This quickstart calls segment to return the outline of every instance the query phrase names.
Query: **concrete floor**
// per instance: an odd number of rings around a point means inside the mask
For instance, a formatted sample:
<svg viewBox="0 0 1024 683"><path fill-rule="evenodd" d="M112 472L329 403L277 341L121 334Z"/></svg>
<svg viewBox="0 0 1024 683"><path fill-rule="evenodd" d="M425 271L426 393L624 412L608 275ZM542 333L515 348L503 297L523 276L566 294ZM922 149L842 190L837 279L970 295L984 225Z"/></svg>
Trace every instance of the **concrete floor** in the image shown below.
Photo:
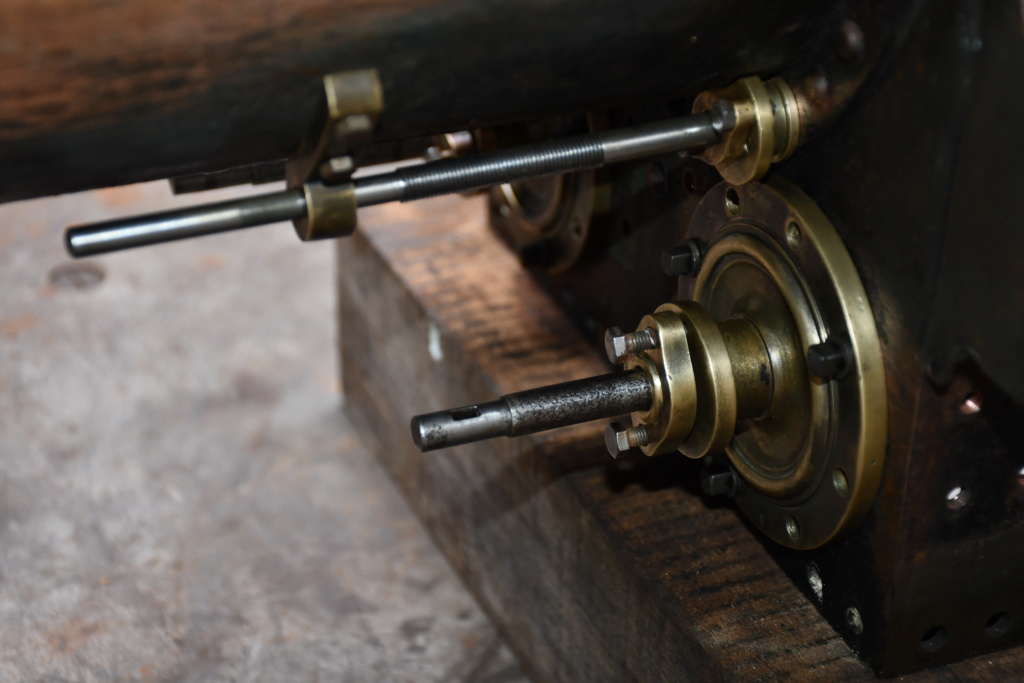
<svg viewBox="0 0 1024 683"><path fill-rule="evenodd" d="M224 192L174 199L162 183L0 206L0 680L81 681L146 680L219 681L526 681L520 668L374 460L361 446L339 408L331 243L302 245L284 224L71 263L62 250L63 225L221 198Z"/></svg>

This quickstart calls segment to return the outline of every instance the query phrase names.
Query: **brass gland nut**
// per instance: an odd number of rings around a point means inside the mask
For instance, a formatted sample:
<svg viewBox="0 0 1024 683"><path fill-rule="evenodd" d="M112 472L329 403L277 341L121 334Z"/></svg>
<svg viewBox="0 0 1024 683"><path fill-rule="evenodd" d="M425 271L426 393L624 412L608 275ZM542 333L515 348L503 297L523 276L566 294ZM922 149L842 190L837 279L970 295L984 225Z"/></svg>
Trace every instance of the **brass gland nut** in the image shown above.
<svg viewBox="0 0 1024 683"><path fill-rule="evenodd" d="M766 409L771 393L771 377L769 354L758 332L747 320L733 320L717 323L701 305L691 300L663 305L642 320L639 329L649 329L660 340L657 349L639 351L626 360L626 369L642 368L651 380L654 396L650 410L633 413L634 426L646 428L649 442L641 448L648 456L676 451L695 459L723 451L733 437L738 420L759 416Z"/></svg>
<svg viewBox="0 0 1024 683"><path fill-rule="evenodd" d="M692 109L693 113L717 111L733 123L732 128L723 133L720 142L704 151L701 156L707 163L715 166L724 179L737 186L762 178L773 163L783 160L792 154L798 146L800 130L799 113L795 96L786 82L780 78L774 78L766 82L755 76L739 80L723 90L701 92L696 98Z"/></svg>

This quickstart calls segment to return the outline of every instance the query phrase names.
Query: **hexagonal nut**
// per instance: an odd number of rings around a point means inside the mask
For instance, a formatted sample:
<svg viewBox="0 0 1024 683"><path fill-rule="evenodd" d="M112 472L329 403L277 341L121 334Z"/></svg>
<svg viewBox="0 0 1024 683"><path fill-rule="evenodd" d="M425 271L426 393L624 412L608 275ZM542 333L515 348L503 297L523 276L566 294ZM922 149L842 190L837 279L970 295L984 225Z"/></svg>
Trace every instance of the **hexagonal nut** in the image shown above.
<svg viewBox="0 0 1024 683"><path fill-rule="evenodd" d="M719 470L713 470L705 469L701 471L700 478L701 489L707 496L734 496L737 490L738 482L737 474L730 468Z"/></svg>
<svg viewBox="0 0 1024 683"><path fill-rule="evenodd" d="M852 353L849 345L840 340L830 337L825 342L809 346L807 357L807 369L813 375L822 379L842 379L849 375L853 367Z"/></svg>
<svg viewBox="0 0 1024 683"><path fill-rule="evenodd" d="M737 118L736 105L731 101L724 99L717 99L710 108L712 119L712 126L720 135L730 131L737 125Z"/></svg>
<svg viewBox="0 0 1024 683"><path fill-rule="evenodd" d="M667 275L672 276L683 276L690 275L694 269L694 253L685 245L671 248L662 252L661 259L661 264L663 272Z"/></svg>
<svg viewBox="0 0 1024 683"><path fill-rule="evenodd" d="M606 330L604 341L606 353L610 362L618 364L623 363L629 354L628 341L626 336L619 327L611 327Z"/></svg>
<svg viewBox="0 0 1024 683"><path fill-rule="evenodd" d="M354 161L351 156L345 155L346 156L333 157L322 163L319 169L320 178L326 183L331 184L343 182L349 178L355 169Z"/></svg>
<svg viewBox="0 0 1024 683"><path fill-rule="evenodd" d="M630 450L629 435L629 430L626 426L619 422L612 422L606 427L605 434L605 444L610 455L614 458Z"/></svg>

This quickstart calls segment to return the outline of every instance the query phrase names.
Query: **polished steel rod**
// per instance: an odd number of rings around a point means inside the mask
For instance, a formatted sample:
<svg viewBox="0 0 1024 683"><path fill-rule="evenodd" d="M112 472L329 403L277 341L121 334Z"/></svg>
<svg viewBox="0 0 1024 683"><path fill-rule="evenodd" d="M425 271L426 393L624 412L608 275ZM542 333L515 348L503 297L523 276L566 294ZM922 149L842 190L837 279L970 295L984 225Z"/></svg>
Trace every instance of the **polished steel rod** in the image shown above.
<svg viewBox="0 0 1024 683"><path fill-rule="evenodd" d="M510 394L490 402L417 416L411 420L412 437L417 447L424 452L504 436L513 437L648 409L652 400L652 388L644 370L638 370L616 373Z"/></svg>
<svg viewBox="0 0 1024 683"><path fill-rule="evenodd" d="M306 215L306 202L304 192L300 189L273 193L255 197L121 219L70 228L65 233L66 248L71 256L78 257L91 256L120 250L302 218Z"/></svg>
<svg viewBox="0 0 1024 683"><path fill-rule="evenodd" d="M362 207L397 201L409 201L440 195L468 191L530 178L592 169L606 164L673 152L699 150L715 143L726 126L716 113L703 113L676 119L528 145L520 147L440 160L353 180L356 205ZM65 236L68 250L73 257L91 256L113 251L283 221L301 219L307 215L306 201L302 190L290 190L257 197L69 228Z"/></svg>

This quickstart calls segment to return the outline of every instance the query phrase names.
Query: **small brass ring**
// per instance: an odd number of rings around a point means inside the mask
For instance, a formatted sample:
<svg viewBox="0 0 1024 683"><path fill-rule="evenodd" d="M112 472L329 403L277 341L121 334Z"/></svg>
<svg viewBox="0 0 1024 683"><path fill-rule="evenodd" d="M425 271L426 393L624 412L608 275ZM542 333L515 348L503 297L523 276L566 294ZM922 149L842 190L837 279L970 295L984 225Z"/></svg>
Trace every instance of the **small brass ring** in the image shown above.
<svg viewBox="0 0 1024 683"><path fill-rule="evenodd" d="M350 183L329 187L311 181L303 186L307 208L307 216L293 222L300 240L308 241L350 236L357 226L356 203L354 185Z"/></svg>

